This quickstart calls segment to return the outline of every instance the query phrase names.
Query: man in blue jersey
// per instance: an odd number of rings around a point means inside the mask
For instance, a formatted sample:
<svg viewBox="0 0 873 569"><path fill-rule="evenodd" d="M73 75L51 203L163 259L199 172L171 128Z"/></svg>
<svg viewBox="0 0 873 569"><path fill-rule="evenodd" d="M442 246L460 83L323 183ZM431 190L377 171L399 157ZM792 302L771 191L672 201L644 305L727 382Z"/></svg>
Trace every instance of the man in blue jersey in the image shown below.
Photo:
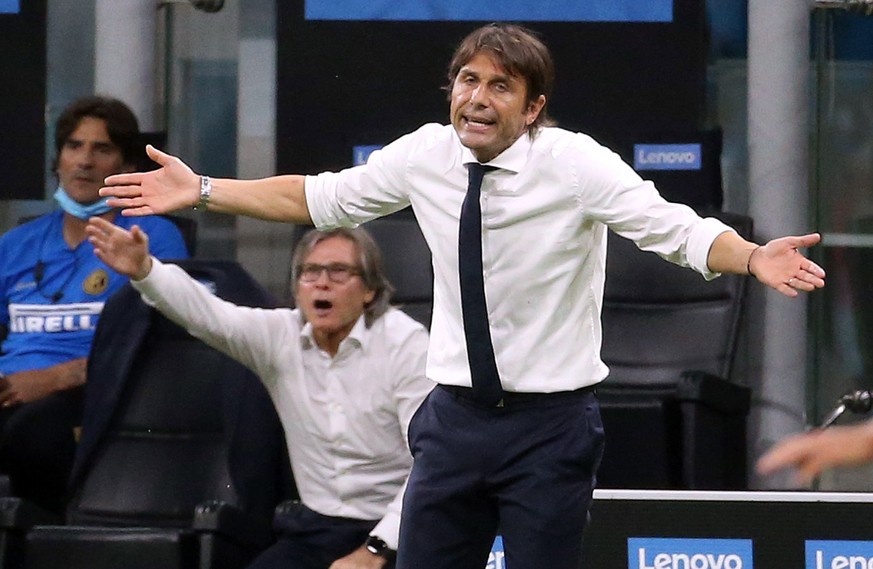
<svg viewBox="0 0 873 569"><path fill-rule="evenodd" d="M13 493L28 499L51 511L62 512L67 479L75 450L74 428L80 424L82 386L85 381L86 358L103 304L127 279L98 260L84 234L88 217L98 216L126 227L134 224L106 205L97 193L106 175L134 171L140 150L138 121L132 111L120 100L91 96L76 100L62 112L55 127L55 170L59 185L54 197L62 208L7 231L0 239L0 327L5 328L5 338L0 346L0 472L9 475ZM167 259L188 257L181 233L170 220L153 216L136 222L151 234L155 256Z"/></svg>

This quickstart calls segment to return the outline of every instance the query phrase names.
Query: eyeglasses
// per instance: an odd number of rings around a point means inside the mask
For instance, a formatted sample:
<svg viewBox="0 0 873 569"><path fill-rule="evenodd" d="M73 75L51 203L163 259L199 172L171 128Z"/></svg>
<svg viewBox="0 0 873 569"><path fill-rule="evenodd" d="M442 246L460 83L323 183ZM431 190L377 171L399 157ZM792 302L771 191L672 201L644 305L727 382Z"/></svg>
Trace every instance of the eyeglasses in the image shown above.
<svg viewBox="0 0 873 569"><path fill-rule="evenodd" d="M353 266L337 263L326 265L308 263L302 265L298 272L298 277L301 282L315 282L320 278L323 272L327 272L328 278L331 282L339 284L344 284L350 280L353 276L360 275L361 271Z"/></svg>

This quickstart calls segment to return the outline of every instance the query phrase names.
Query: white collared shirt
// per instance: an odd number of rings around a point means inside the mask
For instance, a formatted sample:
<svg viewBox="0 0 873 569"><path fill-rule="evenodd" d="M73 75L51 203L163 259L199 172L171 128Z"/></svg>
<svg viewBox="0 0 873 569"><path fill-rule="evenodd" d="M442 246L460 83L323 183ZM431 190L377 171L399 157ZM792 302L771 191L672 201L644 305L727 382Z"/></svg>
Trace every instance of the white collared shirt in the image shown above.
<svg viewBox="0 0 873 569"><path fill-rule="evenodd" d="M397 549L401 503L412 460L406 436L410 419L434 385L424 374L428 336L423 326L400 311L393 308L367 328L361 316L333 357L319 349L297 309L260 309L236 306L217 298L178 267L153 260L153 268L146 278L133 284L146 301L194 335L252 369L263 381L283 423L294 477L303 504L324 515L379 521L373 532L392 548Z"/></svg>
<svg viewBox="0 0 873 569"><path fill-rule="evenodd" d="M481 191L483 266L488 315L498 371L505 391L549 392L575 389L602 381L609 371L600 358L602 332L600 318L604 283L607 227L673 262L694 269L709 279L718 276L707 269L707 257L714 238L732 229L714 218L701 219L690 207L664 201L651 182L645 181L615 154L586 135L546 127L533 140L525 134L488 164L500 168L486 175ZM313 222L320 228L357 225L411 204L434 258L434 305L427 365L427 376L442 384L471 386L462 321L458 267L458 224L467 182L466 164L475 160L470 151L462 146L452 126L428 124L373 153L365 165L306 178L306 200Z"/></svg>

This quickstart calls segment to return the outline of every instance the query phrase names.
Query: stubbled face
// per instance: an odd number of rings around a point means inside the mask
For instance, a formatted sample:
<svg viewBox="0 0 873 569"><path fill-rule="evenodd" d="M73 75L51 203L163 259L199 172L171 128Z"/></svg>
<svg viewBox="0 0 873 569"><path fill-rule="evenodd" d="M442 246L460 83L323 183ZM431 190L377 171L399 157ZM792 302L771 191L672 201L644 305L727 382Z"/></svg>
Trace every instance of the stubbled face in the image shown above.
<svg viewBox="0 0 873 569"><path fill-rule="evenodd" d="M488 162L514 143L537 117L545 103L543 94L528 104L526 83L523 78L508 74L489 52L479 52L461 68L453 83L450 110L452 124L464 146L468 147L480 162Z"/></svg>
<svg viewBox="0 0 873 569"><path fill-rule="evenodd" d="M296 303L308 322L312 324L314 337L318 346L334 354L343 339L347 336L362 313L366 305L374 299L375 292L367 288L360 275L353 275L346 283L337 283L330 280L327 271L323 271L314 282L305 282L299 279L296 285ZM303 264L332 265L345 265L360 270L357 250L354 243L346 238L337 236L320 241L305 259Z"/></svg>
<svg viewBox="0 0 873 569"><path fill-rule="evenodd" d="M130 170L129 165L125 164L122 152L109 138L105 120L93 117L84 117L62 147L57 161L57 174L60 184L72 199L86 205L96 201L100 198L98 191L107 176Z"/></svg>

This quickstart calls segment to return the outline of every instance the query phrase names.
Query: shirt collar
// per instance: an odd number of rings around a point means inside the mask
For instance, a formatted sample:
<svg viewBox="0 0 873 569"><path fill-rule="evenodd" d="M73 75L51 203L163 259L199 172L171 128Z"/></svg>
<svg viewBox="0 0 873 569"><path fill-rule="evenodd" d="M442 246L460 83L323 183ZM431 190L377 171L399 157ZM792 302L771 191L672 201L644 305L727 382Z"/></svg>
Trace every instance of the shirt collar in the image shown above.
<svg viewBox="0 0 873 569"><path fill-rule="evenodd" d="M340 351L342 351L344 346L351 342L357 346L363 347L366 342L367 329L365 323L365 317L363 313L358 319L347 337L343 339L340 345ZM301 339L305 348L318 348L313 335L313 328L310 322L305 322L300 333ZM302 312L299 315L302 321Z"/></svg>
<svg viewBox="0 0 873 569"><path fill-rule="evenodd" d="M524 133L508 148L493 159L486 163L486 165L516 173L520 172L523 168L527 161L533 142L532 138L528 133ZM461 145L462 151L461 161L464 165L478 161L469 148ZM460 140L455 133L456 138L460 145Z"/></svg>

